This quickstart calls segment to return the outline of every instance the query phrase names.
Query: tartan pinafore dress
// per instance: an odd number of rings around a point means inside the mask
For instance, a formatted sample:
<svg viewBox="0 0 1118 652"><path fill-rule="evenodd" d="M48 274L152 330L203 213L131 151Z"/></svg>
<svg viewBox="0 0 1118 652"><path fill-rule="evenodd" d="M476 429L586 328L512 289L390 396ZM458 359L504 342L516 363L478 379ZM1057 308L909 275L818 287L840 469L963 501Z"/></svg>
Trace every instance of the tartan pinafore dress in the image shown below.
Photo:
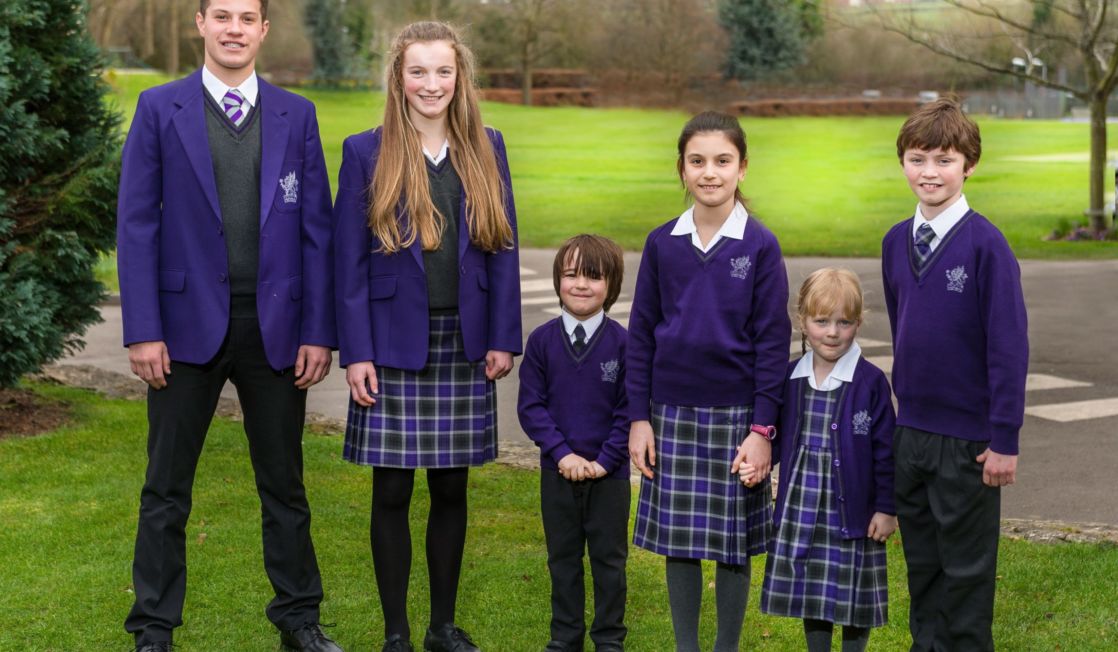
<svg viewBox="0 0 1118 652"><path fill-rule="evenodd" d="M761 598L761 611L767 614L817 620L858 627L879 627L887 622L886 546L867 537L845 539L842 535L842 518L838 508L836 487L839 479L834 466L836 413L847 384L826 392L805 387L803 399L804 412L792 469L781 469L781 482L789 482L783 516L777 531L773 548L767 558Z"/></svg>

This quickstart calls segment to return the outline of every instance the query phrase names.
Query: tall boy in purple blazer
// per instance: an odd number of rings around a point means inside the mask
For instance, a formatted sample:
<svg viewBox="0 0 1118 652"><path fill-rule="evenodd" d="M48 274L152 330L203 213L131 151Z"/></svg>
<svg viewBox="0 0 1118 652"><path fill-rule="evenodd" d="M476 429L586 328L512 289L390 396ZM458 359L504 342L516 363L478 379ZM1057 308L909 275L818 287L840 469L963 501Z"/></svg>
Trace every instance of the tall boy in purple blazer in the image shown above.
<svg viewBox="0 0 1118 652"><path fill-rule="evenodd" d="M322 587L310 533L310 513L303 485L301 443L307 389L327 375L336 341L332 285L330 193L313 105L256 77L254 59L268 31L267 0L200 0L196 23L205 44L204 69L141 94L124 149L118 206L118 257L124 336L133 372L148 383L148 466L141 500L133 570L135 602L125 624L141 652L170 650L173 629L180 625L186 585L185 527L190 511L193 478L206 433L224 384L232 379L240 399L262 511L264 565L275 594L265 613L281 632L282 649L341 652L318 626Z"/></svg>
<svg viewBox="0 0 1118 652"><path fill-rule="evenodd" d="M1027 320L1018 263L1003 235L983 216L970 208L962 190L982 154L979 128L953 100L943 99L922 106L904 123L897 140L897 152L910 187L919 200L913 217L894 225L882 242L883 282L894 347L893 383L898 405L894 442L896 507L907 566L913 652L937 650L994 651L992 627L1000 520L1000 488L1015 483L1019 433L1023 420L1028 353Z"/></svg>

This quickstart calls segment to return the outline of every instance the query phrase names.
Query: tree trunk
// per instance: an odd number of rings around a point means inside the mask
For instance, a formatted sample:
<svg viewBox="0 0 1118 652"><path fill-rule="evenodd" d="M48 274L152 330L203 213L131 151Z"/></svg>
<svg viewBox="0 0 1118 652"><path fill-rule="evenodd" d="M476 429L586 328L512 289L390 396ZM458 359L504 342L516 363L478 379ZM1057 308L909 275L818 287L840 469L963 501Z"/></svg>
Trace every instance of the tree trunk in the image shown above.
<svg viewBox="0 0 1118 652"><path fill-rule="evenodd" d="M1105 175L1107 151L1107 126L1106 121L1107 95L1094 95L1090 101L1090 127L1089 208L1087 212L1090 228L1096 233L1102 233L1107 227L1107 216L1104 211Z"/></svg>
<svg viewBox="0 0 1118 652"><path fill-rule="evenodd" d="M179 0L173 0L169 3L168 24L170 28L169 35L167 58L167 70L170 75L177 76L180 65L180 41L181 25L179 12L180 4Z"/></svg>
<svg viewBox="0 0 1118 652"><path fill-rule="evenodd" d="M155 53L156 6L154 0L145 0L143 9L144 13L144 34L142 48L140 55L142 59L146 60Z"/></svg>

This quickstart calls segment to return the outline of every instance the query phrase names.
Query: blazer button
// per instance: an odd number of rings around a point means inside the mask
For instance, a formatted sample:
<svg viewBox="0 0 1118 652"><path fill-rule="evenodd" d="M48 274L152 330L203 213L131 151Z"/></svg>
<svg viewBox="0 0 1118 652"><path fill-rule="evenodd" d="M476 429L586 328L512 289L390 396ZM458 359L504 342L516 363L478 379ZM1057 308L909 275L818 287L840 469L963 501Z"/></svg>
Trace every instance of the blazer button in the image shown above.
<svg viewBox="0 0 1118 652"><path fill-rule="evenodd" d="M227 277L225 273L219 273L218 277L219 283L225 283L227 279Z"/></svg>
<svg viewBox="0 0 1118 652"><path fill-rule="evenodd" d="M223 227L219 226L217 230L218 235L221 236L223 235Z"/></svg>

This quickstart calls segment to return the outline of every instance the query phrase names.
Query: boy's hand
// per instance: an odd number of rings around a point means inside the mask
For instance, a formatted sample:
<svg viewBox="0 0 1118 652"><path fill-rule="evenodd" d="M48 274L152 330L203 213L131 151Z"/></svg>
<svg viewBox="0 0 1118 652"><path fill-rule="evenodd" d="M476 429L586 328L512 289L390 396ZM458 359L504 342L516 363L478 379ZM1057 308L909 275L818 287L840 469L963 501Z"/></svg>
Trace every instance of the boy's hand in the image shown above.
<svg viewBox="0 0 1118 652"><path fill-rule="evenodd" d="M590 463L584 458L574 453L570 453L559 460L558 465L560 475L571 482L581 481L590 477L591 470Z"/></svg>
<svg viewBox="0 0 1118 652"><path fill-rule="evenodd" d="M601 478L606 476L608 472L603 466L596 461L590 463L592 476L591 474L591 479L596 479Z"/></svg>
<svg viewBox="0 0 1118 652"><path fill-rule="evenodd" d="M891 515L880 512L875 512L871 519L867 534L867 537L876 541L883 543L897 530L897 516Z"/></svg>
<svg viewBox="0 0 1118 652"><path fill-rule="evenodd" d="M757 476L755 467L751 464L747 463L742 463L738 471L741 482L747 487L753 487L757 482Z"/></svg>
<svg viewBox="0 0 1118 652"><path fill-rule="evenodd" d="M650 422L645 420L631 422L629 441L629 453L633 464L645 477L652 479L654 475L652 469L656 464L656 459L654 439L654 433Z"/></svg>
<svg viewBox="0 0 1118 652"><path fill-rule="evenodd" d="M747 462L754 467L754 482L760 482L767 477L771 469L771 443L759 434L750 432L738 449L738 453L733 462L730 471L732 475L738 473L741 466Z"/></svg>
<svg viewBox="0 0 1118 652"><path fill-rule="evenodd" d="M976 457L976 461L983 464L983 481L987 486L998 487L1014 484L1017 464L1017 455L1004 455L987 448L983 453Z"/></svg>

